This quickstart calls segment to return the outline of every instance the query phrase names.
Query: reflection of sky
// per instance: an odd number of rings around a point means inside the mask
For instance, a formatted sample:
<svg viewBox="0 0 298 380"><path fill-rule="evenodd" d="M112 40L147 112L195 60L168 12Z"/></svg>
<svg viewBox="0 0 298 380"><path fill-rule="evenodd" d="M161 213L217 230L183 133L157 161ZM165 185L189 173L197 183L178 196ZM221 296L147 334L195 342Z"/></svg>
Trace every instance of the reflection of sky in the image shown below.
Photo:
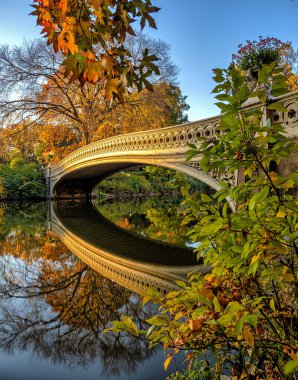
<svg viewBox="0 0 298 380"><path fill-rule="evenodd" d="M161 380L165 379L168 374L176 369L174 363L171 364L166 374L163 368L164 356L163 351L160 351L142 365L136 373L130 375L120 374L120 377L104 377L101 373L101 368L98 362L88 367L88 369L78 369L74 370L65 368L59 365L55 365L48 360L32 358L30 352L22 353L18 352L14 356L4 355L0 355L0 380L84 380ZM176 362L177 368L181 368L181 364L184 359L185 358L181 355Z"/></svg>
<svg viewBox="0 0 298 380"><path fill-rule="evenodd" d="M142 365L139 365L137 371L131 375L127 375L121 372L119 376L106 376L102 375L102 365L99 357L86 368L79 367L71 368L58 363L54 363L52 359L45 359L38 356L38 353L33 353L29 348L22 351L15 349L11 355L0 351L0 380L82 380L138 380L165 379L166 375L163 368L164 355L162 351L156 353ZM0 313L5 311L7 305L10 310L14 309L16 314L23 318L31 309L35 303L42 319L47 320L56 314L51 312L51 307L42 300L35 298L24 299L14 298L7 299L9 300L0 299ZM22 265L22 260L9 256L4 256L0 260L5 263L5 269L16 267L14 272L19 281L24 275ZM130 298L130 303L136 303L139 297L133 293ZM126 304L121 311L125 314ZM1 277L0 284L5 283ZM5 329L6 323L1 326ZM34 346L34 337L32 345ZM29 346L32 344L28 342Z"/></svg>
<svg viewBox="0 0 298 380"><path fill-rule="evenodd" d="M186 246L192 248L197 248L198 247L200 243L195 243L190 242L186 243Z"/></svg>

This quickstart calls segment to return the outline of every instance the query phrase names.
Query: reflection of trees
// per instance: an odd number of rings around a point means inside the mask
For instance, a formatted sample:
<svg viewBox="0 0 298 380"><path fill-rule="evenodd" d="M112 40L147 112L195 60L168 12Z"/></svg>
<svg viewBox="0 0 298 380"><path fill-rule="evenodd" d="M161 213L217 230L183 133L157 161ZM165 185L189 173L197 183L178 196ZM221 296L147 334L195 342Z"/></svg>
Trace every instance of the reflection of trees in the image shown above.
<svg viewBox="0 0 298 380"><path fill-rule="evenodd" d="M23 244L24 251L20 257L14 257L8 252L0 258L0 295L1 299L0 318L0 347L6 351L22 350L31 349L36 355L72 366L86 366L100 356L104 372L111 374L116 374L123 370L128 373L134 371L139 363L143 362L152 352L147 352L147 343L136 337L116 333L102 334L103 330L110 325L110 321L119 319L122 312L131 316L140 328L144 328L145 320L153 314L150 308L143 309L139 298L117 284L98 274L69 253L66 247L47 233L43 235L38 234L38 239L43 242L38 244L38 254L36 244Z"/></svg>
<svg viewBox="0 0 298 380"><path fill-rule="evenodd" d="M144 236L156 240L160 240L169 243L184 246L189 242L189 238L187 236L187 228L182 225L182 214L179 209L179 199L174 202L167 202L163 198L161 203L154 199L149 199L140 201L137 199L128 200L126 199L103 203L98 206L99 211L108 219L115 223L120 227L142 236Z"/></svg>
<svg viewBox="0 0 298 380"><path fill-rule="evenodd" d="M27 261L37 259L42 253L43 249L46 249L48 239L46 236L46 230L44 222L46 217L46 209L44 203L31 204L23 205L19 203L2 203L0 206L0 256L7 255L11 255L15 257L24 257Z"/></svg>

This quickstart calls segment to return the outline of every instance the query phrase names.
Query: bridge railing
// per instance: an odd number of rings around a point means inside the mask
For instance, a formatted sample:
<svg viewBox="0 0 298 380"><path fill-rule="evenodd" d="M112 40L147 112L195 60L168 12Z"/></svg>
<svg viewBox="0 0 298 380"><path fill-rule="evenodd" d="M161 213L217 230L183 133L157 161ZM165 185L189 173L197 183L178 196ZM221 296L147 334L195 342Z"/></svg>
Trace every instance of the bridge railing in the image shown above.
<svg viewBox="0 0 298 380"><path fill-rule="evenodd" d="M180 147L186 147L191 143L197 143L199 137L210 137L214 135L220 120L218 116L180 125L161 128L147 131L135 132L107 138L90 144L78 149L67 156L58 163L51 171L51 176L56 176L64 168L78 161L82 161L86 158L90 158L93 156L103 155L111 152L136 151L144 151L161 150L176 149Z"/></svg>
<svg viewBox="0 0 298 380"><path fill-rule="evenodd" d="M146 131L136 132L107 138L90 144L78 149L67 156L51 169L51 178L58 177L67 168L79 162L81 162L109 153L131 151L129 152L168 150L174 149L176 151L187 151L187 144L198 144L198 138L203 137L209 138L215 135L217 127L220 121L220 116L217 116L185 124ZM280 123L284 124L288 133L293 137L298 137L298 91L275 98L275 101L282 102L288 111L270 111L269 116L273 123ZM260 106L260 102L252 100L248 102L246 107L251 108Z"/></svg>

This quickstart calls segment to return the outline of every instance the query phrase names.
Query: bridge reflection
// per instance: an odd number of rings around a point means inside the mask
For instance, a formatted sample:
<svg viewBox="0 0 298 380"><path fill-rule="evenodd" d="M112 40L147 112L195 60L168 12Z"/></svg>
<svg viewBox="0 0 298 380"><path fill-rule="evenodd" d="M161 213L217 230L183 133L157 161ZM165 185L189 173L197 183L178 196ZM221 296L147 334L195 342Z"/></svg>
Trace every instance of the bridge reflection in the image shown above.
<svg viewBox="0 0 298 380"><path fill-rule="evenodd" d="M149 287L153 287L163 293L179 288L174 281L184 279L187 273L194 271L207 271L206 267L197 262L196 256L191 249L178 247L147 239L137 237L119 228L108 221L90 204L84 202L54 202L49 205L49 227L70 250L84 262L99 273L132 291L140 294Z"/></svg>

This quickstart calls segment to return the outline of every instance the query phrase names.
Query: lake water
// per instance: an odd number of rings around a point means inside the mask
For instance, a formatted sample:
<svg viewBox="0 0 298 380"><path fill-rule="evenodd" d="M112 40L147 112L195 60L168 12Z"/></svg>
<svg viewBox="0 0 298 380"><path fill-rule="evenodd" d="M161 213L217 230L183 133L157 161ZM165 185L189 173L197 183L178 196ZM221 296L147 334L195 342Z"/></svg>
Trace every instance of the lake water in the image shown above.
<svg viewBox="0 0 298 380"><path fill-rule="evenodd" d="M165 379L167 374L180 367L183 357L172 364L166 375L163 368L164 354L161 348L149 349L148 342L129 335L112 333L104 334L103 330L123 314L130 315L140 328L147 328L146 320L156 314L156 306L151 304L142 306L139 294L148 286L153 284L159 291L164 293L174 287L174 280L183 277L186 272L197 265L195 256L192 252L185 228L181 228L181 220L176 211L179 207L179 200L160 202L154 200L103 201L93 206L84 203L70 202L48 204L0 204L0 380L37 380L115 379L128 380Z"/></svg>

